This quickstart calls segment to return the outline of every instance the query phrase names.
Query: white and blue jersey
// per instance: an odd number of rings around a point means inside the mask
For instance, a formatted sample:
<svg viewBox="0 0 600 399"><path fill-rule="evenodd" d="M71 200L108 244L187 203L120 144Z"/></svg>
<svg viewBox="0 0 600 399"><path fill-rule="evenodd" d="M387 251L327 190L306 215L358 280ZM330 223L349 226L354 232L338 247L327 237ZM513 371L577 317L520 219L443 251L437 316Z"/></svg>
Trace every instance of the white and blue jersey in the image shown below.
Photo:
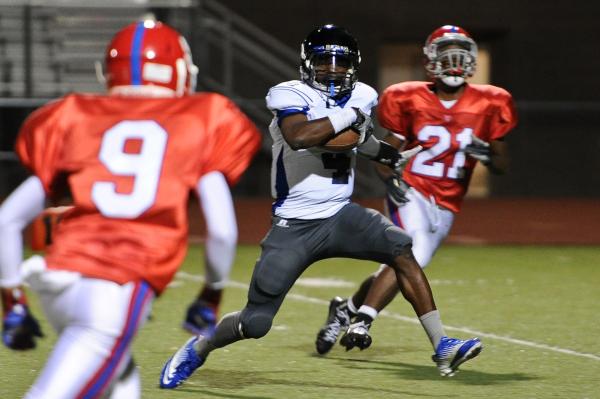
<svg viewBox="0 0 600 399"><path fill-rule="evenodd" d="M275 114L269 128L273 140L272 153L271 187L272 195L275 200L273 204L273 215L288 219L323 219L335 214L350 201L354 185L354 168L356 160L356 149L344 152L329 152L317 147L293 151L283 137L280 128L280 120L292 114L303 113L311 120L319 119L349 107L359 108L369 114L372 108L377 105L377 92L366 84L357 82L352 93L336 101L331 99L323 93L297 79L279 84L271 88L266 98L267 107Z"/></svg>

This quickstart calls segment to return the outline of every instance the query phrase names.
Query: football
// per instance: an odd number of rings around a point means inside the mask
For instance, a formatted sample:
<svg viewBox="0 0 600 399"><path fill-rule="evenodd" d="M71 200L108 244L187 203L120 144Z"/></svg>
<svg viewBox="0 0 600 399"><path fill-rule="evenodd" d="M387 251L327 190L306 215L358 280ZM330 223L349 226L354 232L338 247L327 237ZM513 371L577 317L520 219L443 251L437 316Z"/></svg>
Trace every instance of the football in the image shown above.
<svg viewBox="0 0 600 399"><path fill-rule="evenodd" d="M355 131L353 129L347 128L332 138L322 144L321 147L327 151L340 152L351 150L353 148L357 145L360 138L360 135Z"/></svg>

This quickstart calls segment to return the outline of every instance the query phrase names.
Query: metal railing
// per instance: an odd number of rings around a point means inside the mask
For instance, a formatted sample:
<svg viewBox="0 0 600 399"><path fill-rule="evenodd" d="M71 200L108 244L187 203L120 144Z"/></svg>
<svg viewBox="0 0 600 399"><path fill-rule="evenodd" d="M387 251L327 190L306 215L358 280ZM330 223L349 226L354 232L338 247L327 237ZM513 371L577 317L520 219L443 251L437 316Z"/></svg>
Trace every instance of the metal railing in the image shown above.
<svg viewBox="0 0 600 399"><path fill-rule="evenodd" d="M101 1L18 1L0 1L0 107L33 109L52 99L73 91L102 92L105 87L96 78L94 62L103 58L106 44L118 29L149 11L163 11L166 22L177 28L190 42L195 61L200 69L198 80L198 89L220 92L231 98L265 131L272 116L263 103L267 88L279 82L298 78L298 54L273 36L258 28L239 15L213 0L147 1L105 0ZM3 130L0 135L16 136L16 131ZM5 150L0 156L0 160L13 159ZM268 151L270 143L267 134L263 150Z"/></svg>
<svg viewBox="0 0 600 399"><path fill-rule="evenodd" d="M236 13L213 0L199 0L194 11L193 29L189 32L194 50L194 57L199 67L199 85L205 89L221 92L237 101L247 113L263 126L267 126L272 116L266 109L264 103L265 89L282 81L298 78L299 54L273 36L258 28ZM261 82L260 89L254 88L255 94L248 96L241 95L244 86L249 86L247 81L255 79ZM220 68L212 66L215 62Z"/></svg>
<svg viewBox="0 0 600 399"><path fill-rule="evenodd" d="M270 137L265 131L273 115L265 108L264 98L268 88L282 81L298 78L298 53L227 8L213 0L81 0L77 1L55 0L0 0L0 110L4 124L0 130L0 195L6 195L25 175L18 163L12 148L19 124L27 113L52 99L73 91L104 92L104 85L96 81L94 62L103 58L105 46L117 30L148 12L156 12L159 17L179 30L189 41L195 61L199 68L198 89L220 92L233 99L257 124L265 133L261 159L268 161L270 150Z"/></svg>
<svg viewBox="0 0 600 399"><path fill-rule="evenodd" d="M148 1L40 1L18 1L0 1L0 96L6 98L51 98L73 91L103 91L103 85L96 83L94 61L103 59L105 45L116 30L148 11L167 10L167 22L175 26L189 39L196 62L200 69L199 88L223 93L237 101L259 123L266 124L271 117L264 107L265 88L282 81L298 78L298 54L271 35L258 28L239 15L214 0ZM261 90L247 90L248 82L261 81Z"/></svg>

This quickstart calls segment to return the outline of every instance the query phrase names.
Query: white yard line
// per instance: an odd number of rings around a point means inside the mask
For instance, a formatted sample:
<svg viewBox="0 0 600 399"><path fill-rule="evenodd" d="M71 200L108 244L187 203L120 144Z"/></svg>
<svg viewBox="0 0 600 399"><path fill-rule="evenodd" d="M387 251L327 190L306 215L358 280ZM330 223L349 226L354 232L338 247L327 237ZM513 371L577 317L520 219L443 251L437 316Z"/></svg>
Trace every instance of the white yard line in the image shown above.
<svg viewBox="0 0 600 399"><path fill-rule="evenodd" d="M457 327L444 325L445 330L455 331L477 336L493 339L513 344L551 351L568 355L586 358L598 361L600 361L600 356L594 354L578 352L573 350L538 343L499 335L475 330L467 327ZM329 300L325 300L308 296L290 293L285 297L298 301L324 305L329 305ZM413 324L421 324L417 317L409 317L389 312L384 310L380 314L381 316ZM203 276L180 271L176 276L184 280L199 281L204 281ZM228 282L229 287L244 289L248 290L248 284L232 281Z"/></svg>
<svg viewBox="0 0 600 399"><path fill-rule="evenodd" d="M594 360L600 361L600 356L592 354L579 352L572 350L533 342L499 335L475 330L467 327L456 327L447 325L443 325L445 329L451 331L456 331L465 333L479 337L489 338L514 344L552 351L575 356L588 358ZM420 324L420 321L416 318L412 318L388 312L384 310L380 314L393 319L415 324Z"/></svg>

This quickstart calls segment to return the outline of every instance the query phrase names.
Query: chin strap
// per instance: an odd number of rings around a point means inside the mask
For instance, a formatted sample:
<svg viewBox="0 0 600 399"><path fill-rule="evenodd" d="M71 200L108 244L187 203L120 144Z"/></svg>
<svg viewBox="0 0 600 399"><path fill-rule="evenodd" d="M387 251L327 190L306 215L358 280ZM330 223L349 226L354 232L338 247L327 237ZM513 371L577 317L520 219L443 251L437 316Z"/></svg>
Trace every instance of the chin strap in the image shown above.
<svg viewBox="0 0 600 399"><path fill-rule="evenodd" d="M333 81L331 81L329 85L329 93L331 97L334 97L335 95L335 86Z"/></svg>

